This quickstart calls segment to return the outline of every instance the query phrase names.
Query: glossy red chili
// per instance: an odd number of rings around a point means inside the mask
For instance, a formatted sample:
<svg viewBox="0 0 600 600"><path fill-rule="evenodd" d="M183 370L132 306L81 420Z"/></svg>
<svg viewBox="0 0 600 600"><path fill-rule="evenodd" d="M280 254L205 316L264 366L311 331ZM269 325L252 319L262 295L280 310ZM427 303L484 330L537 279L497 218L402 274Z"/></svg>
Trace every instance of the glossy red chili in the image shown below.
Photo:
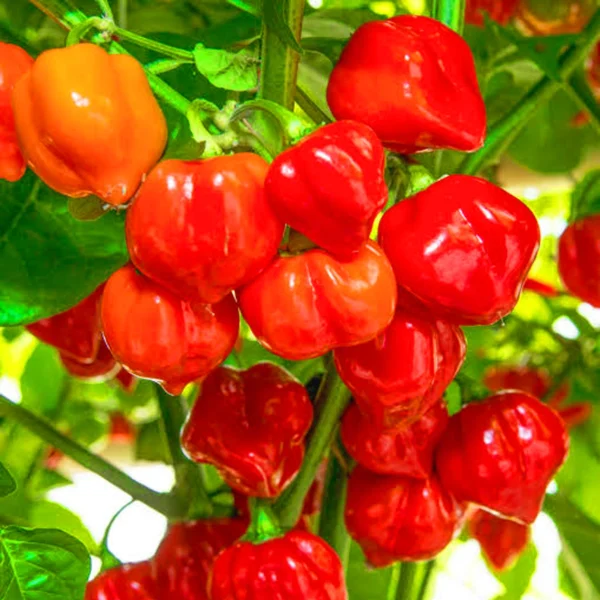
<svg viewBox="0 0 600 600"><path fill-rule="evenodd" d="M540 231L536 218L527 206L514 196L481 178L462 175L451 175L438 181L419 193L399 203L385 213L379 227L379 240L394 269L398 284L414 295L430 308L431 312L459 324L491 324L510 313L515 306L540 244Z"/></svg>
<svg viewBox="0 0 600 600"><path fill-rule="evenodd" d="M359 466L352 471L349 479L345 515L345 521L349 533L361 546L369 563L375 567L383 567L400 560L405 561L429 560L438 554L451 542L461 522L462 509L443 488L435 477L424 480L400 476L380 475Z"/></svg>
<svg viewBox="0 0 600 600"><path fill-rule="evenodd" d="M115 359L106 345L102 340L97 355L93 362L86 364L62 354L60 356L61 362L69 374L74 377L85 381L98 383L108 381L114 378L122 368L120 364Z"/></svg>
<svg viewBox="0 0 600 600"><path fill-rule="evenodd" d="M353 121L340 121L320 128L277 157L270 168L265 187L268 200L280 219L324 249L341 258L349 258L368 240L376 215L386 204L388 193L384 178L385 159L383 147L373 130L364 124Z"/></svg>
<svg viewBox="0 0 600 600"><path fill-rule="evenodd" d="M466 23L480 26L484 26L484 13L492 20L502 25L506 25L511 20L515 13L520 0L466 0L465 19Z"/></svg>
<svg viewBox="0 0 600 600"><path fill-rule="evenodd" d="M409 425L402 423L392 428L384 429L373 423L361 413L357 405L350 406L343 418L341 426L341 437L347 451L359 464L376 473L400 475L423 479L428 478L432 472L434 450L448 422L448 412L444 401L437 401L421 418Z"/></svg>
<svg viewBox="0 0 600 600"><path fill-rule="evenodd" d="M100 316L100 304L104 286L100 286L92 294L70 309L54 316L28 325L26 329L41 341L57 348L64 357L88 364L93 363L97 356L100 348L102 338Z"/></svg>
<svg viewBox="0 0 600 600"><path fill-rule="evenodd" d="M555 287L551 285L533 278L527 278L523 287L524 291L525 290L531 291L543 297L550 298L558 297L560 293Z"/></svg>
<svg viewBox="0 0 600 600"><path fill-rule="evenodd" d="M528 366L506 365L495 365L490 367L484 372L483 381L484 385L491 391L512 390L519 390L540 399L544 397L550 389L552 384L549 376L546 370Z"/></svg>
<svg viewBox="0 0 600 600"><path fill-rule="evenodd" d="M180 299L167 290L136 272L132 265L127 265L112 275L107 282L102 301L102 322L105 339L113 355L125 368L137 376L158 381L170 393L179 394L187 384L204 377L224 360L232 349L238 336L239 318L236 304L231 295L214 305L187 302Z"/></svg>
<svg viewBox="0 0 600 600"><path fill-rule="evenodd" d="M400 305L390 325L374 339L364 344L334 350L335 365L341 378L352 392L359 407L372 421L380 426L390 427L400 423L408 424L423 414L439 399L462 365L466 354L465 336L459 328L443 320L426 318Z"/></svg>
<svg viewBox="0 0 600 600"><path fill-rule="evenodd" d="M85 595L85 600L156 600L157 596L156 583L154 579L152 565L150 560L135 564L125 564L106 571L101 574L87 584Z"/></svg>
<svg viewBox="0 0 600 600"><path fill-rule="evenodd" d="M350 119L362 122L372 127L387 148L400 153L409 153L448 148L470 152L481 147L485 139L486 119L485 107L478 85L474 61L467 43L457 34L437 20L426 17L404 15L381 21L372 21L363 25L352 35L330 77L327 92L327 102L336 119Z"/></svg>
<svg viewBox="0 0 600 600"><path fill-rule="evenodd" d="M468 527L470 535L479 542L482 552L493 568L498 571L509 569L516 561L526 548L530 537L530 527L508 519L504 519L481 509L476 509L468 520Z"/></svg>
<svg viewBox="0 0 600 600"><path fill-rule="evenodd" d="M287 486L299 471L304 454L304 439L312 422L313 409L305 387L283 368L264 361L243 372L230 367L219 367L206 378L183 429L181 441L184 450L194 461L213 464L230 487L249 496L276 497Z"/></svg>
<svg viewBox="0 0 600 600"><path fill-rule="evenodd" d="M16 45L0 42L0 178L13 182L19 180L26 171L26 163L19 148L16 132L11 98L14 85L22 76L30 70L34 60L25 50Z"/></svg>
<svg viewBox="0 0 600 600"><path fill-rule="evenodd" d="M334 348L362 343L373 338L387 326L393 317L397 295L394 276L389 262L378 245L369 240L351 260L341 262L322 250L312 250L296 256L278 258L250 284L238 290L237 295L242 314L258 340L270 351L287 359L300 360L319 356Z"/></svg>
<svg viewBox="0 0 600 600"><path fill-rule="evenodd" d="M460 501L472 502L506 517L512 518L526 524L532 523L539 514L547 486L566 458L568 447L568 435L563 421L554 410L528 394L516 391L508 391L490 397L484 401L468 405L452 416L438 447L436 464L443 486Z"/></svg>
<svg viewBox="0 0 600 600"><path fill-rule="evenodd" d="M172 524L159 547L153 560L158 593L155 599L182 600L209 600L207 585L211 568L215 559L220 552L232 544L245 533L248 523L246 519L231 519L224 518Z"/></svg>
<svg viewBox="0 0 600 600"><path fill-rule="evenodd" d="M138 382L137 378L123 368L122 367L115 377L115 380L118 384L125 392L132 394L136 388Z"/></svg>
<svg viewBox="0 0 600 600"><path fill-rule="evenodd" d="M152 170L127 214L126 230L128 247L132 262L144 274L182 298L207 303L218 302L236 288L254 279L259 272L269 264L275 255L283 234L283 223L276 217L265 196L264 183L268 168L266 161L254 154L243 153L198 161L166 160Z"/></svg>
<svg viewBox="0 0 600 600"><path fill-rule="evenodd" d="M256 544L249 542L239 542L221 553L214 564L209 584L209 595L212 600L248 600L256 598L262 600L347 600L348 596L344 579L344 571L338 556L332 548L322 539L308 532L293 530L280 537Z"/></svg>
<svg viewBox="0 0 600 600"><path fill-rule="evenodd" d="M561 279L569 292L580 299L596 307L600 307L600 215L593 215L576 221L568 226L559 239L558 250L558 268Z"/></svg>

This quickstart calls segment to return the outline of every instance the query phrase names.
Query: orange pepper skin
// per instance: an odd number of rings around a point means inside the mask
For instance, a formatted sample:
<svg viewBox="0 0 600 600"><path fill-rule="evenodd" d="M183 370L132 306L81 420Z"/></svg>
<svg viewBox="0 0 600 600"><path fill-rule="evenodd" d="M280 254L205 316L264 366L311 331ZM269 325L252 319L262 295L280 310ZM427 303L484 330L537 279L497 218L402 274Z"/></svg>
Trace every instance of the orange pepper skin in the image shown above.
<svg viewBox="0 0 600 600"><path fill-rule="evenodd" d="M92 44L81 44L65 48L48 50L40 55L29 72L15 86L12 99L17 134L23 154L29 165L44 182L56 191L71 197L97 196L109 204L121 205L132 197L144 176L162 156L167 140L167 127L165 119L153 95L141 65L131 57L123 55L110 55L103 49Z"/></svg>
<svg viewBox="0 0 600 600"><path fill-rule="evenodd" d="M0 178L12 182L19 180L25 172L26 164L18 145L11 101L12 91L17 82L32 66L34 59L24 50L16 45L0 42Z"/></svg>

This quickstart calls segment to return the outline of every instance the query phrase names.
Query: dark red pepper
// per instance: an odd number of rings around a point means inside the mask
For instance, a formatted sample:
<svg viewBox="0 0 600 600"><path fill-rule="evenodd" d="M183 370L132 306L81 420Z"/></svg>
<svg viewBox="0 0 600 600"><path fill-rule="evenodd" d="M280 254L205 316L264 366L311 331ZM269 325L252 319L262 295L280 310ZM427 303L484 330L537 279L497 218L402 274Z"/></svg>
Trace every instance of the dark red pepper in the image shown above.
<svg viewBox="0 0 600 600"><path fill-rule="evenodd" d="M341 426L341 438L348 452L359 464L376 473L402 475L409 477L425 479L431 476L434 450L448 422L448 412L444 401L437 401L421 418L409 425L402 423L390 429L382 429L368 420L360 411L358 406L354 404L349 408L343 418Z"/></svg>
<svg viewBox="0 0 600 600"><path fill-rule="evenodd" d="M72 376L85 381L98 383L107 381L113 379L122 369L121 365L114 358L104 341L102 340L96 357L93 362L86 364L71 358L69 356L61 354L60 359L68 373Z"/></svg>
<svg viewBox="0 0 600 600"><path fill-rule="evenodd" d="M568 435L562 419L555 411L532 396L518 391L507 391L490 397L481 402L469 404L452 417L437 449L436 466L443 485L460 501L471 502L526 524L532 523L539 514L547 486L566 458L568 447Z"/></svg>
<svg viewBox="0 0 600 600"><path fill-rule="evenodd" d="M494 392L504 390L519 390L540 399L544 397L550 389L552 384L549 376L546 370L528 366L506 365L497 365L488 368L484 373L483 380L484 385L490 390Z"/></svg>
<svg viewBox="0 0 600 600"><path fill-rule="evenodd" d="M27 330L43 342L55 347L65 357L87 364L93 363L99 352L102 337L100 315L100 303L104 286L100 286L92 294L70 309L54 316L28 325Z"/></svg>
<svg viewBox="0 0 600 600"><path fill-rule="evenodd" d="M536 218L528 207L517 198L483 179L464 175L451 175L440 180L419 193L399 203L385 213L380 223L379 240L394 269L398 285L404 288L429 307L432 313L458 324L491 324L510 313L515 306L540 244L540 231Z"/></svg>
<svg viewBox="0 0 600 600"><path fill-rule="evenodd" d="M352 35L330 77L327 92L328 104L337 120L350 119L362 122L372 127L387 148L405 154L429 150L449 148L470 152L481 147L485 139L486 119L485 107L478 85L473 57L467 43L456 33L438 21L427 17L405 15L386 20L369 22L363 25Z"/></svg>
<svg viewBox="0 0 600 600"><path fill-rule="evenodd" d="M349 479L345 515L345 521L349 533L361 546L369 563L376 567L383 567L397 561L415 561L431 559L444 549L452 540L461 523L462 509L442 487L435 476L425 480L399 476L379 475L359 466L352 471Z"/></svg>
<svg viewBox="0 0 600 600"><path fill-rule="evenodd" d="M137 376L158 381L170 393L179 394L187 384L204 377L224 360L232 349L238 336L239 318L237 307L231 295L214 305L187 302L180 299L167 290L136 272L133 266L127 265L112 275L106 284L102 304L102 322L105 339L113 355L124 367Z"/></svg>
<svg viewBox="0 0 600 600"><path fill-rule="evenodd" d="M237 297L243 316L259 341L270 351L287 359L300 360L319 356L334 348L362 343L373 338L384 329L392 320L396 303L396 284L389 261L376 243L368 240L351 260L341 261L322 250L311 250L296 256L278 258L250 284L238 290Z"/></svg>
<svg viewBox="0 0 600 600"><path fill-rule="evenodd" d="M209 585L209 595L211 600L236 600L253 598L264 600L347 600L348 596L346 588L343 568L337 554L324 540L308 532L293 530L282 536L261 543L239 542L221 553L214 564Z"/></svg>
<svg viewBox="0 0 600 600"><path fill-rule="evenodd" d="M16 45L0 42L0 178L13 182L19 180L25 172L26 164L18 145L11 98L15 83L26 73L30 70L35 60L26 51Z"/></svg>
<svg viewBox="0 0 600 600"><path fill-rule="evenodd" d="M352 121L340 121L320 128L296 145L279 155L272 164L265 185L268 200L280 219L324 249L341 258L349 258L368 240L376 215L384 206L389 195L384 179L385 158L383 148L374 131L364 124Z"/></svg>
<svg viewBox="0 0 600 600"><path fill-rule="evenodd" d="M482 552L495 571L502 571L510 568L524 551L527 546L530 536L530 527L508 519L504 519L481 509L476 509L468 519L468 526L470 535L479 542Z"/></svg>
<svg viewBox="0 0 600 600"><path fill-rule="evenodd" d="M334 350L335 365L343 381L352 392L357 403L363 412L378 425L389 427L402 422L409 423L423 414L438 400L457 373L465 359L466 347L464 335L459 328L441 319L434 320L400 305L390 325L374 339L364 344ZM400 304L405 302L401 293Z"/></svg>
<svg viewBox="0 0 600 600"><path fill-rule="evenodd" d="M125 415L119 412L114 412L110 414L110 426L109 435L111 443L120 444L131 444L135 439L135 428Z"/></svg>
<svg viewBox="0 0 600 600"><path fill-rule="evenodd" d="M511 20L515 13L520 0L467 0L465 11L465 23L481 26L484 26L484 13L492 20L502 25L506 25Z"/></svg>
<svg viewBox="0 0 600 600"><path fill-rule="evenodd" d="M157 600L157 591L151 561L145 561L135 564L125 564L106 571L101 574L87 584L85 595L85 600Z"/></svg>
<svg viewBox="0 0 600 600"><path fill-rule="evenodd" d="M148 176L127 215L126 230L128 247L132 262L144 274L182 298L205 303L216 303L236 288L254 279L271 261L275 255L283 234L283 224L275 215L266 199L263 187L268 168L266 161L254 154L243 153L198 161L167 160L158 164Z"/></svg>
<svg viewBox="0 0 600 600"><path fill-rule="evenodd" d="M558 252L558 270L564 285L571 294L596 307L600 307L600 215L593 215L576 221L568 226L559 239Z"/></svg>
<svg viewBox="0 0 600 600"><path fill-rule="evenodd" d="M313 408L305 388L283 368L271 363L264 362L257 364L245 371L224 367L216 369L205 380L182 432L182 447L193 460L214 465L231 488L250 496L275 497L287 486L299 471L304 454L304 439L312 422Z"/></svg>
<svg viewBox="0 0 600 600"><path fill-rule="evenodd" d="M246 519L229 519L223 518L173 524L161 543L153 560L158 593L154 600L209 600L207 585L211 568L215 559L219 553L232 544L245 533L248 523Z"/></svg>

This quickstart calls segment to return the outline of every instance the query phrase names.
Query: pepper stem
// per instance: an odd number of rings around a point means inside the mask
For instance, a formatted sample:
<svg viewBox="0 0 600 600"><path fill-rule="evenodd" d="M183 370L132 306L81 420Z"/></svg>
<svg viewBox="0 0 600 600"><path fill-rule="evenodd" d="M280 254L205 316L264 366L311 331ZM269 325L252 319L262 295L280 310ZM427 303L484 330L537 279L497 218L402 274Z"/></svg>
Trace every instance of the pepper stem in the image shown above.
<svg viewBox="0 0 600 600"><path fill-rule="evenodd" d="M280 527L271 505L266 500L257 498L250 498L249 503L251 518L251 523L246 533L242 539L256 544L261 543L280 536L284 530Z"/></svg>
<svg viewBox="0 0 600 600"><path fill-rule="evenodd" d="M464 20L466 0L434 0L432 11L432 16L446 25L461 35L464 27Z"/></svg>

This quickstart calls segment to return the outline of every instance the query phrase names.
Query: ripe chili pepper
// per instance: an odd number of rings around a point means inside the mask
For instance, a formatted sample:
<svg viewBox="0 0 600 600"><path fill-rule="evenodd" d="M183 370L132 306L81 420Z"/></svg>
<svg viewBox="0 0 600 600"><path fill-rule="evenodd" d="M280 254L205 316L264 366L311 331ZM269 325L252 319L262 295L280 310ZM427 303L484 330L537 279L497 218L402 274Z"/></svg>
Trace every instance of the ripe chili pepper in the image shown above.
<svg viewBox="0 0 600 600"><path fill-rule="evenodd" d="M461 523L462 509L442 487L435 476L423 480L400 476L380 475L358 466L351 473L348 484L348 493L345 511L345 521L349 533L361 546L369 563L375 567L383 567L397 561L414 561L431 559L444 549L452 540Z"/></svg>
<svg viewBox="0 0 600 600"><path fill-rule="evenodd" d="M256 544L248 542L238 542L220 554L214 564L209 583L209 595L212 600L235 600L245 598L256 598L262 600L347 600L348 596L344 579L344 571L338 556L332 548L322 539L308 532L293 530L280 537Z"/></svg>
<svg viewBox="0 0 600 600"><path fill-rule="evenodd" d="M129 393L133 393L137 385L138 379L130 373L124 369L121 369L115 377L115 380L118 384L125 392Z"/></svg>
<svg viewBox="0 0 600 600"><path fill-rule="evenodd" d="M516 17L521 28L531 35L544 36L574 33L580 33L591 17L597 7L596 0L551 0L519 0Z"/></svg>
<svg viewBox="0 0 600 600"><path fill-rule="evenodd" d="M85 381L98 383L107 381L112 379L118 374L122 367L115 359L106 345L102 340L97 355L93 362L87 364L71 358L66 355L60 355L61 362L69 374L74 377Z"/></svg>
<svg viewBox="0 0 600 600"><path fill-rule="evenodd" d="M483 380L484 385L491 391L512 390L519 390L540 399L544 397L550 389L552 384L549 376L546 370L527 366L507 365L496 365L488 368L484 373Z"/></svg>
<svg viewBox="0 0 600 600"><path fill-rule="evenodd" d="M543 297L549 298L553 298L559 296L559 291L555 287L551 285L532 278L527 278L523 287L524 290L528 290L534 292Z"/></svg>
<svg viewBox="0 0 600 600"><path fill-rule="evenodd" d="M233 290L255 278L274 258L283 234L283 224L276 216L266 199L263 187L269 164L257 155L244 153L199 161L166 160L152 170L127 214L127 241L131 260L140 271L182 298L207 303L217 303Z"/></svg>
<svg viewBox="0 0 600 600"><path fill-rule="evenodd" d="M155 599L182 600L210 600L207 591L207 584L213 563L218 554L233 543L245 533L248 523L246 519L231 519L224 518L172 524L167 534L161 543L153 560L158 593Z"/></svg>
<svg viewBox="0 0 600 600"><path fill-rule="evenodd" d="M336 119L350 119L362 122L372 127L387 148L400 153L409 153L448 148L465 151L474 151L482 146L485 138L486 120L485 106L478 86L474 61L467 43L456 33L438 21L427 17L405 15L382 21L374 21L364 24L352 35L330 77L327 92L327 102Z"/></svg>
<svg viewBox="0 0 600 600"><path fill-rule="evenodd" d="M28 325L26 329L41 341L58 349L62 356L86 364L93 363L97 356L100 348L102 338L100 316L100 304L104 286L102 285L76 305L64 312Z"/></svg>
<svg viewBox="0 0 600 600"><path fill-rule="evenodd" d="M102 324L106 342L115 358L128 370L137 376L158 381L169 393L180 394L186 384L204 377L225 359L233 347L238 336L239 318L237 307L231 295L214 305L185 302L167 290L136 272L132 265L126 265L111 276L106 284L102 304Z"/></svg>
<svg viewBox="0 0 600 600"><path fill-rule="evenodd" d="M34 59L24 50L16 45L0 42L0 178L12 182L19 180L25 172L26 164L19 148L15 128L14 116L11 101L12 91L16 83L33 65Z"/></svg>
<svg viewBox="0 0 600 600"><path fill-rule="evenodd" d="M205 379L182 432L182 448L195 461L213 464L230 487L249 496L276 497L290 483L300 469L304 453L304 440L312 421L313 409L305 387L283 368L264 361L243 372L229 367L218 368Z"/></svg>
<svg viewBox="0 0 600 600"><path fill-rule="evenodd" d="M565 286L570 293L584 301L596 307L600 307L600 215L594 215L577 220L568 226L559 239L558 250L558 268L560 276Z"/></svg>
<svg viewBox="0 0 600 600"><path fill-rule="evenodd" d="M482 552L494 570L501 571L509 569L516 561L526 548L530 537L530 527L511 520L502 518L477 508L467 521L470 535L479 542Z"/></svg>
<svg viewBox="0 0 600 600"><path fill-rule="evenodd" d="M110 54L94 44L85 43L43 52L37 59L32 68L15 86L13 93L13 106L17 133L22 152L29 165L44 182L57 191L68 196L81 197L92 194L113 205L122 204L132 197L143 177L162 155L167 139L166 121L152 93L141 65L130 56Z"/></svg>
<svg viewBox="0 0 600 600"><path fill-rule="evenodd" d="M555 411L532 396L518 391L507 391L490 397L483 402L470 404L452 417L438 447L436 458L437 471L445 488L460 501L471 502L526 524L532 523L540 511L547 486L566 458L568 447L568 435L563 421Z"/></svg>
<svg viewBox="0 0 600 600"><path fill-rule="evenodd" d="M457 373L465 359L466 347L464 335L459 328L443 320L427 318L400 305L390 325L373 340L356 346L336 349L334 353L335 364L341 378L352 392L359 407L369 418L380 426L389 427L399 423L408 424L418 418L438 400ZM399 303L403 304L402 292Z"/></svg>
<svg viewBox="0 0 600 600"><path fill-rule="evenodd" d="M110 426L109 437L111 442L117 444L131 444L135 439L135 429L131 422L127 419L125 415L119 412L114 412L110 414Z"/></svg>
<svg viewBox="0 0 600 600"><path fill-rule="evenodd" d="M145 561L135 564L125 564L106 571L87 584L85 595L85 600L155 600L157 596L156 583L154 579L151 561Z"/></svg>
<svg viewBox="0 0 600 600"><path fill-rule="evenodd" d="M368 420L360 411L356 403L350 406L343 418L341 426L341 438L348 452L359 464L376 473L400 475L422 479L428 478L432 472L433 456L434 450L446 427L449 418L445 402L438 400L420 419L409 425L402 423L390 429L382 429Z"/></svg>
<svg viewBox="0 0 600 600"><path fill-rule="evenodd" d="M483 179L464 175L451 175L440 180L419 193L394 206L384 214L379 230L379 241L394 268L398 285L405 288L428 306L433 313L458 324L491 324L508 314L515 306L527 275L539 248L540 232L536 218L527 206L515 197Z"/></svg>
<svg viewBox="0 0 600 600"><path fill-rule="evenodd" d="M340 261L321 250L312 250L296 256L278 258L252 282L237 292L238 301L244 318L261 344L274 353L288 359L299 360L319 356L334 348L362 343L373 338L387 326L393 317L397 296L395 280L389 262L378 245L370 241L363 245L355 257L348 261Z"/></svg>
<svg viewBox="0 0 600 600"><path fill-rule="evenodd" d="M387 201L388 193L384 178L385 158L383 148L374 131L364 124L352 121L340 121L320 128L296 145L279 155L272 164L265 185L267 197L280 219L321 247L340 258L350 258L369 238L375 217Z"/></svg>
<svg viewBox="0 0 600 600"><path fill-rule="evenodd" d="M486 13L490 19L502 25L506 25L514 15L520 0L467 0L466 4L465 17L466 23L480 26L484 26L484 13Z"/></svg>

